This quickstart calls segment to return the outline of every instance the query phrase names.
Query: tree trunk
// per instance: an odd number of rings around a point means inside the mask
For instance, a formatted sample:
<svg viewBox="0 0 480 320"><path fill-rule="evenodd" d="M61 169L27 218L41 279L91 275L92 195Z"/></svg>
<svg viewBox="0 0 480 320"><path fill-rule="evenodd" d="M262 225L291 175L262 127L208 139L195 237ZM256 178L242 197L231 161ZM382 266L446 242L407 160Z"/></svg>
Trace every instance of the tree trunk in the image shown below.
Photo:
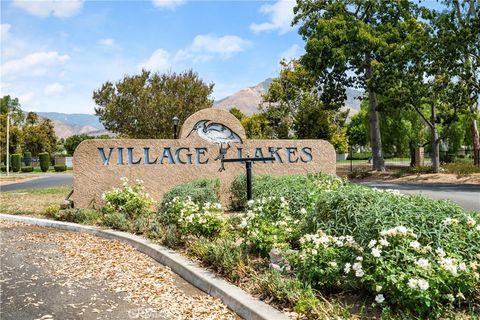
<svg viewBox="0 0 480 320"><path fill-rule="evenodd" d="M434 173L439 173L440 169L440 141L437 124L436 121L436 106L432 103L431 110L431 122L432 146L432 153L431 157L432 165L432 169Z"/></svg>
<svg viewBox="0 0 480 320"><path fill-rule="evenodd" d="M471 131L473 143L474 155L474 164L476 165L480 165L480 140L478 128L477 121L476 119L473 119L471 123L470 129Z"/></svg>
<svg viewBox="0 0 480 320"><path fill-rule="evenodd" d="M372 169L379 171L385 171L385 165L383 156L382 151L382 146L380 126L379 115L377 109L378 105L377 96L373 90L367 86L369 95L369 115L370 137L372 153ZM371 66L370 55L366 53L366 81L370 80L373 76L373 67Z"/></svg>

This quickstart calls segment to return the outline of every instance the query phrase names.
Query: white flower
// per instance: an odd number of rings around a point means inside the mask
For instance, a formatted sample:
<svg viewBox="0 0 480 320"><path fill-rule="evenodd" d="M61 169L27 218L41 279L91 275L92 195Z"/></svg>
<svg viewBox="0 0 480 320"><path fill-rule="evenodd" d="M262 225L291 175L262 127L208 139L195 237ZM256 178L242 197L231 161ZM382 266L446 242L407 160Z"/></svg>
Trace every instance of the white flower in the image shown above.
<svg viewBox="0 0 480 320"><path fill-rule="evenodd" d="M240 223L239 227L243 229L244 228L247 226L247 222L246 219L242 219L241 223Z"/></svg>
<svg viewBox="0 0 480 320"><path fill-rule="evenodd" d="M409 279L408 283L407 284L410 288L415 289L416 289L418 284L418 280L416 279Z"/></svg>
<svg viewBox="0 0 480 320"><path fill-rule="evenodd" d="M371 240L368 245L368 248L371 248L375 246L377 242L376 240Z"/></svg>
<svg viewBox="0 0 480 320"><path fill-rule="evenodd" d="M247 202L247 206L251 207L254 203L254 200L250 200Z"/></svg>
<svg viewBox="0 0 480 320"><path fill-rule="evenodd" d="M307 210L305 208L301 208L300 213L303 215L307 213Z"/></svg>
<svg viewBox="0 0 480 320"><path fill-rule="evenodd" d="M384 296L382 295L384 294L378 294L377 296L376 294L375 301L378 303L383 303L385 300Z"/></svg>
<svg viewBox="0 0 480 320"><path fill-rule="evenodd" d="M371 252L372 256L377 257L375 258L379 258L381 255L381 253L382 251L376 247L377 248L372 248Z"/></svg>
<svg viewBox="0 0 480 320"><path fill-rule="evenodd" d="M459 299L465 300L465 297L462 292L459 291L456 296L457 298L461 298Z"/></svg>
<svg viewBox="0 0 480 320"><path fill-rule="evenodd" d="M410 247L411 247L416 250L420 248L421 246L421 244L417 241L413 241L409 243Z"/></svg>
<svg viewBox="0 0 480 320"><path fill-rule="evenodd" d="M350 263L346 263L344 267L344 271L347 275L349 273L351 269L351 265Z"/></svg>
<svg viewBox="0 0 480 320"><path fill-rule="evenodd" d="M441 248L437 248L435 251L437 255L441 258L445 257L446 255L443 249Z"/></svg>
<svg viewBox="0 0 480 320"><path fill-rule="evenodd" d="M361 270L362 269L362 265L361 262L357 262L353 264L352 269L355 271Z"/></svg>
<svg viewBox="0 0 480 320"><path fill-rule="evenodd" d="M426 269L430 267L430 264L428 260L423 258L418 259L415 263L415 264L421 268Z"/></svg>
<svg viewBox="0 0 480 320"><path fill-rule="evenodd" d="M427 280L422 279L418 279L418 286L420 290L424 291L428 289L429 288L429 284Z"/></svg>
<svg viewBox="0 0 480 320"><path fill-rule="evenodd" d="M312 251L312 255L315 255L319 252L315 249L312 249L311 253Z"/></svg>
<svg viewBox="0 0 480 320"><path fill-rule="evenodd" d="M361 256L357 256L356 259L358 261L363 261L363 257Z"/></svg>
<svg viewBox="0 0 480 320"><path fill-rule="evenodd" d="M462 262L463 263L459 263L458 266L458 270L463 271L465 271L467 269L466 264Z"/></svg>
<svg viewBox="0 0 480 320"><path fill-rule="evenodd" d="M376 285L375 291L378 292L379 292L384 288L380 285Z"/></svg>
<svg viewBox="0 0 480 320"><path fill-rule="evenodd" d="M474 227L476 225L476 221L470 216L468 216L467 221L467 225L470 227Z"/></svg>
<svg viewBox="0 0 480 320"><path fill-rule="evenodd" d="M356 271L355 274L356 277L363 277L364 275L364 273L363 269L360 269Z"/></svg>
<svg viewBox="0 0 480 320"><path fill-rule="evenodd" d="M452 218L446 218L446 220L445 218L443 222L445 226L446 225L454 225L458 224L459 220L458 222L458 219Z"/></svg>
<svg viewBox="0 0 480 320"><path fill-rule="evenodd" d="M379 240L380 245L384 246L386 246L384 247L389 246L389 242L385 239L384 240L383 238Z"/></svg>
<svg viewBox="0 0 480 320"><path fill-rule="evenodd" d="M333 261L328 263L330 264L329 265L334 268L338 267L337 266L337 262Z"/></svg>
<svg viewBox="0 0 480 320"><path fill-rule="evenodd" d="M446 296L447 300L451 301L452 303L455 299L453 295L454 294L447 294Z"/></svg>

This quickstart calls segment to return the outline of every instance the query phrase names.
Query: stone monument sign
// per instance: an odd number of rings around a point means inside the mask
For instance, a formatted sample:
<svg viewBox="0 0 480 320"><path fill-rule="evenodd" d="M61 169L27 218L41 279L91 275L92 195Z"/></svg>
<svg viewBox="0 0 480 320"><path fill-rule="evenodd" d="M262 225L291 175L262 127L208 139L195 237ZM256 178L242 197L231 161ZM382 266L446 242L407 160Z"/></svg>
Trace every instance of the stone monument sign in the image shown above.
<svg viewBox="0 0 480 320"><path fill-rule="evenodd" d="M74 155L74 203L76 207L83 208L101 203L101 193L122 185L120 178L127 177L130 181L143 180L145 189L158 202L164 193L177 184L203 178L219 178L222 183L222 201L226 202L229 187L235 176L244 172L244 165L240 163L222 163L221 158L272 157L276 161L257 162L254 167L254 174L269 174L273 175L302 174L310 172L322 172L334 174L336 169L335 162L335 150L329 142L322 140L250 140L246 138L245 131L238 119L228 112L223 110L208 108L193 114L183 123L179 139L103 139L85 140L77 148Z"/></svg>

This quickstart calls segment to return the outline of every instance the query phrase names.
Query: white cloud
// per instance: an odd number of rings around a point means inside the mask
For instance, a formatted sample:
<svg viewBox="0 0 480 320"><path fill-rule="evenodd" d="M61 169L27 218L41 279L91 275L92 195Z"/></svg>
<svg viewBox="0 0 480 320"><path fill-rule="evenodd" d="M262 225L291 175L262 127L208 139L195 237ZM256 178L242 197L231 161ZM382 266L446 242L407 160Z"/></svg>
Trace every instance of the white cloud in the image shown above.
<svg viewBox="0 0 480 320"><path fill-rule="evenodd" d="M58 83L53 83L46 86L44 90L44 93L47 95L53 95L61 93L65 88L63 85L57 82Z"/></svg>
<svg viewBox="0 0 480 320"><path fill-rule="evenodd" d="M16 7L24 10L28 12L29 14L41 17L47 17L51 15L58 17L68 17L73 16L78 13L81 9L83 5L84 0L17 0L13 0L12 4Z"/></svg>
<svg viewBox="0 0 480 320"><path fill-rule="evenodd" d="M115 40L111 38L106 38L105 39L101 39L97 42L101 45L104 46L113 46L115 44Z"/></svg>
<svg viewBox="0 0 480 320"><path fill-rule="evenodd" d="M18 95L19 102L22 104L28 103L33 100L34 96L35 96L34 92L28 92Z"/></svg>
<svg viewBox="0 0 480 320"><path fill-rule="evenodd" d="M50 69L52 67L56 65L63 64L71 58L67 55L61 55L55 51L50 51L48 52L38 52L30 54L22 58L8 61L1 65L1 75L3 76L27 74L35 76L45 75Z"/></svg>
<svg viewBox="0 0 480 320"><path fill-rule="evenodd" d="M183 50L179 50L175 56L175 60L184 60L191 59L195 62L201 62L206 61L212 58L216 55L225 60L231 58L234 54L245 50L253 45L250 41L241 38L237 36L229 35L219 37L212 35L197 35L193 40L191 45L187 48Z"/></svg>
<svg viewBox="0 0 480 320"><path fill-rule="evenodd" d="M259 11L270 16L270 22L258 23L253 23L249 26L251 30L257 33L267 31L278 30L280 34L284 34L291 30L291 23L294 16L293 9L297 1L291 0L278 0L275 4L269 5L262 5Z"/></svg>
<svg viewBox="0 0 480 320"><path fill-rule="evenodd" d="M0 24L0 43L2 43L10 36L10 32L11 26L10 24Z"/></svg>
<svg viewBox="0 0 480 320"><path fill-rule="evenodd" d="M161 49L157 49L151 56L149 59L141 63L139 66L140 69L144 68L145 69L150 70L163 71L171 67L170 58L170 53L169 53L165 50Z"/></svg>
<svg viewBox="0 0 480 320"><path fill-rule="evenodd" d="M153 5L157 8L164 9L168 9L172 10L176 8L178 6L182 5L187 2L184 0L152 0Z"/></svg>
<svg viewBox="0 0 480 320"><path fill-rule="evenodd" d="M295 44L291 46L290 47L280 54L280 59L284 59L289 60L295 59L302 55L304 51L299 45Z"/></svg>

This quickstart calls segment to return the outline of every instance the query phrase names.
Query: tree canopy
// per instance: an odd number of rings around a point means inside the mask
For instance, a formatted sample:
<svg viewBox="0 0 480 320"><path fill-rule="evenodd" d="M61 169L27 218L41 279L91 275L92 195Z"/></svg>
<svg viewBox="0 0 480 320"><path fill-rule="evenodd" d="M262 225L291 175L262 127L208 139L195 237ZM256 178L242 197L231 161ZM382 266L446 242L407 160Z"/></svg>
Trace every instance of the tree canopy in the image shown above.
<svg viewBox="0 0 480 320"><path fill-rule="evenodd" d="M93 92L93 99L98 106L95 110L96 114L107 130L131 138L172 138L172 119L175 115L180 119L180 123L184 122L187 117L199 110L213 106L213 101L210 97L213 90L213 84L206 85L193 70L180 73L159 74L144 70L138 75L126 76L115 84L108 82L104 83L100 89Z"/></svg>

